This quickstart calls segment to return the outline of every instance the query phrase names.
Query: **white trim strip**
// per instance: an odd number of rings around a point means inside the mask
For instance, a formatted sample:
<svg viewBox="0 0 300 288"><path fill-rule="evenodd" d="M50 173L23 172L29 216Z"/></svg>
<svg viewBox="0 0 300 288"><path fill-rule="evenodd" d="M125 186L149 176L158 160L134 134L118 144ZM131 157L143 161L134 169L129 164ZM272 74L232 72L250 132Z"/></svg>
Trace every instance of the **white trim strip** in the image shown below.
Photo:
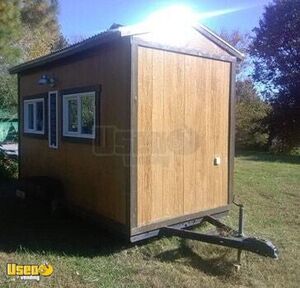
<svg viewBox="0 0 300 288"><path fill-rule="evenodd" d="M48 94L48 138L49 148L57 149L58 147L58 91L49 91ZM51 107L50 105L51 101L51 96L52 96L55 95L56 105L56 112L55 110L56 116L56 145L51 144Z"/></svg>

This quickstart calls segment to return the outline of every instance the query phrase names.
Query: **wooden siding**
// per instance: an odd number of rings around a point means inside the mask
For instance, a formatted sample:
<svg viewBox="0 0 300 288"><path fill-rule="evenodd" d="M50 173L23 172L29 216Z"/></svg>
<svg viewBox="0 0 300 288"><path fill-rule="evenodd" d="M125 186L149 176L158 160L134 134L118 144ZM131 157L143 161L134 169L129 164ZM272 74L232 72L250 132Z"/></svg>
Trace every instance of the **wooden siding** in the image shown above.
<svg viewBox="0 0 300 288"><path fill-rule="evenodd" d="M137 127L138 131L137 142L137 227L177 217L228 205L228 154L229 126L230 63L143 47L138 47L138 106ZM221 166L214 166L214 156L221 156Z"/></svg>
<svg viewBox="0 0 300 288"><path fill-rule="evenodd" d="M21 74L20 81L20 87L21 99L27 96L55 90L62 90L88 86L101 85L102 90L100 98L100 105L95 109L100 117L100 125L109 127L106 133L101 133L96 145L84 143L74 143L62 140L61 131L61 93L58 100L59 108L59 134L58 149L49 149L47 139L41 140L21 134L21 159L20 164L21 176L45 175L58 178L63 181L68 198L72 204L83 208L89 211L121 223L127 223L126 204L126 198L129 193L129 167L128 163L129 147L128 135L130 127L130 46L129 38L108 44L94 51L84 53L84 55L77 56L25 74ZM37 81L44 74L53 75L59 80L55 88L38 86ZM22 117L23 109L21 109L21 130L23 131ZM112 131L117 132L115 140Z"/></svg>
<svg viewBox="0 0 300 288"><path fill-rule="evenodd" d="M172 32L166 33L171 35L168 38L168 35L161 35L160 31L157 33L153 32L137 35L133 38L140 40L152 43L158 43L163 46L169 47L176 47L180 49L187 49L196 50L204 54L219 57L230 57L231 55L226 51L222 48L210 40L194 28L188 29L190 30L185 31L184 35L174 37Z"/></svg>

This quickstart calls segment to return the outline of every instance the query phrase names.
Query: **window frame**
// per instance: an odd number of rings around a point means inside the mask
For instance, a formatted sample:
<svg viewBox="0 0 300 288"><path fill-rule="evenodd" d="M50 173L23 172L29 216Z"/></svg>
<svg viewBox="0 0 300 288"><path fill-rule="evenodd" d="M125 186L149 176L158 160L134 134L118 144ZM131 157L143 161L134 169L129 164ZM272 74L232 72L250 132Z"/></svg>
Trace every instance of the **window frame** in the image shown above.
<svg viewBox="0 0 300 288"><path fill-rule="evenodd" d="M23 102L23 111L24 115L23 116L24 134L30 134L45 135L46 125L46 117L45 98L43 97L34 97L36 98L24 99ZM36 127L36 117L37 119L36 111L36 107L38 102L42 102L43 112L43 129L41 130L37 130ZM28 108L30 104L33 104L33 129L28 128L29 124L28 117Z"/></svg>
<svg viewBox="0 0 300 288"><path fill-rule="evenodd" d="M63 114L62 121L62 133L63 137L70 138L86 139L90 139L92 140L96 139L96 121L97 117L96 112L97 103L96 99L97 95L96 91L88 91L84 92L64 93L62 96L62 110ZM85 96L93 97L94 101L93 102L93 107L94 119L93 123L92 134L89 134L81 133L82 125L82 117L81 113L82 109L81 99L84 95ZM78 130L77 132L73 132L68 130L69 124L69 110L68 101L72 100L76 100L77 104L77 124Z"/></svg>

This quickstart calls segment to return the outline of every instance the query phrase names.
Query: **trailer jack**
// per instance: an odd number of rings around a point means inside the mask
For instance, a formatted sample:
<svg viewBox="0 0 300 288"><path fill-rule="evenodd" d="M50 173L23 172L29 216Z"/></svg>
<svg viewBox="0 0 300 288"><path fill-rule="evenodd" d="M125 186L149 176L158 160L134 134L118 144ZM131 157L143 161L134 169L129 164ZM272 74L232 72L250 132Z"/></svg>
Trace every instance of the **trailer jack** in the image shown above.
<svg viewBox="0 0 300 288"><path fill-rule="evenodd" d="M243 250L248 251L267 257L278 259L278 250L270 241L249 236L245 236L243 232L244 222L244 208L242 204L233 203L239 207L239 227L238 231L235 230L211 216L205 216L202 221L201 224L206 222L211 224L216 227L217 232L211 233L201 233L189 230L186 228L177 228L169 226L161 228L160 233L161 235L170 236L175 236L187 239L199 241L222 246L234 248L238 249L237 260L236 266L239 270L241 263L241 254Z"/></svg>

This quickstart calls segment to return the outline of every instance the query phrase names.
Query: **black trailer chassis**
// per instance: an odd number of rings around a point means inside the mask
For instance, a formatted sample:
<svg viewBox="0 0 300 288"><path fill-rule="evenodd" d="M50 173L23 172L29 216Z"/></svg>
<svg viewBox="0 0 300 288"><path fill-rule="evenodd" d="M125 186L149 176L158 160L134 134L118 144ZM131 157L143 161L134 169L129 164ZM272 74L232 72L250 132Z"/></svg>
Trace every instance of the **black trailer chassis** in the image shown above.
<svg viewBox="0 0 300 288"><path fill-rule="evenodd" d="M241 265L241 251L248 251L264 256L273 258L278 260L278 249L270 241L249 236L244 235L243 231L244 225L244 208L242 204L233 203L239 207L239 227L238 231L235 230L221 222L217 219L211 216L207 216L203 217L201 224L206 222L211 224L217 228L213 233L201 233L189 230L191 228L177 228L169 226L161 228L159 232L159 236L175 236L187 239L195 240L212 244L238 249L237 260L237 265Z"/></svg>

